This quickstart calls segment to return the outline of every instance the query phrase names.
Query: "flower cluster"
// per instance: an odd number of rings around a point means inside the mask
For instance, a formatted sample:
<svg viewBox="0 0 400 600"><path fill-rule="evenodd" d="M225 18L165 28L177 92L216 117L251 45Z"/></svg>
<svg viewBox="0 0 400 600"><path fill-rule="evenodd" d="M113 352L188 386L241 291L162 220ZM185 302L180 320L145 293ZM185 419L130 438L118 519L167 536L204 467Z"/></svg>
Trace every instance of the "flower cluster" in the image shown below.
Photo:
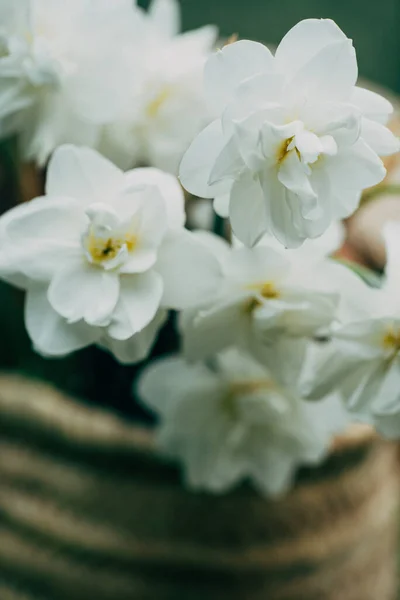
<svg viewBox="0 0 400 600"><path fill-rule="evenodd" d="M54 2L54 13L40 0L19 0L12 9L3 2L0 114L23 135L25 154L41 163L50 155L44 196L12 209L0 218L0 277L26 291L25 323L35 349L45 357L62 356L94 343L107 350L123 363L136 363L147 358L170 309L177 311L182 353L145 366L137 386L142 402L160 416L157 438L159 451L183 464L187 483L193 488L221 492L248 478L265 495L282 493L291 485L298 466L319 463L329 450L332 437L354 420L372 424L387 437L400 437L400 223L385 230L388 259L383 287L373 290L355 271L332 257L343 241L344 229L340 220L356 211L363 190L381 181L386 171L379 156L396 152L400 143L386 126L392 107L385 98L356 86L357 64L353 44L331 20L303 20L285 36L274 55L261 43L237 41L212 54L205 64L204 91L200 74L216 33L212 27L180 35L175 0L154 0L149 14L122 0L62 4L66 16L62 35L51 27L59 2ZM211 117L217 117L193 140L180 165L180 180L189 192L213 200L216 211L233 230L229 242L209 231L189 231L186 227L184 190L173 175L184 149ZM98 46L108 51L106 64L121 81L104 96L96 65L104 60ZM101 42L83 37L86 26ZM113 68L116 38L120 68ZM88 147L59 143L63 141L85 142ZM124 171L141 162L152 166Z"/></svg>
<svg viewBox="0 0 400 600"><path fill-rule="evenodd" d="M320 236L332 221L349 216L357 208L362 190L378 183L384 178L385 170L378 155L391 154L399 149L398 139L384 126L393 107L379 95L355 86L357 75L357 61L352 43L333 21L311 19L300 22L283 38L274 56L264 45L246 40L225 47L208 60L205 70L205 89L210 102L220 115L196 138L182 161L180 175L183 184L191 193L216 199L215 208L220 215L229 216L234 233L245 245L253 246L265 232L272 233L285 247L296 248L306 239Z"/></svg>
<svg viewBox="0 0 400 600"><path fill-rule="evenodd" d="M165 317L165 308L183 309L197 302L198 297L212 295L220 277L211 254L184 226L185 217L183 193L177 181L170 175L152 168L138 169L124 173L93 150L65 145L56 150L49 164L45 196L15 208L5 215L0 222L4 256L3 261L4 278L14 280L27 290L25 316L27 329L38 352L48 356L61 356L96 342L110 349L123 362L136 362L146 356ZM209 276L209 269L215 269L214 282ZM203 277L203 269L209 277Z"/></svg>
<svg viewBox="0 0 400 600"><path fill-rule="evenodd" d="M127 169L139 164L148 164L176 173L180 159L193 137L211 118L204 99L201 82L201 73L205 60L215 43L217 31L213 26L179 36L179 7L176 0L154 0L147 14L138 8L132 0L51 0L0 0L0 135L19 134L22 156L43 166L56 147L67 142L99 149L121 167Z"/></svg>

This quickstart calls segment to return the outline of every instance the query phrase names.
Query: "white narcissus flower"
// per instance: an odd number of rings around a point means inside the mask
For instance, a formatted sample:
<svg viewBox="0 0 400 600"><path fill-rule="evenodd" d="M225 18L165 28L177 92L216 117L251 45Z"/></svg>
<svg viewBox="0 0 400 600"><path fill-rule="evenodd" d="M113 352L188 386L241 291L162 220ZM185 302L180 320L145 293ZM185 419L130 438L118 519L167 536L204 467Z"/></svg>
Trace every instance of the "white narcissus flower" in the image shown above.
<svg viewBox="0 0 400 600"><path fill-rule="evenodd" d="M105 128L100 150L122 168L127 169L139 164L151 165L177 175L180 160L196 134L215 117L209 111L205 100L202 79L204 64L215 45L218 30L211 26L180 34L180 8L177 0L153 0L147 13L143 13L141 30L136 44L132 44L128 75L131 85L127 107L113 123Z"/></svg>
<svg viewBox="0 0 400 600"><path fill-rule="evenodd" d="M253 246L265 232L269 232L288 248L296 248L308 238L316 238L324 232L332 221L349 216L357 208L362 190L381 181L385 175L385 169L378 155L387 155L399 150L398 140L385 126L392 109L391 104L378 94L356 87L357 63L354 49L351 42L333 21L310 19L299 23L288 32L273 55L266 47L258 43L244 40L225 47L210 58L205 66L205 90L211 105L222 115L199 134L183 158L180 169L181 182L189 192L203 197L216 198L215 209L223 216L229 215L234 234L246 245Z"/></svg>
<svg viewBox="0 0 400 600"><path fill-rule="evenodd" d="M399 274L400 252L400 224L389 224L384 231L388 258L385 279L382 289L369 291L375 298L375 309L368 318L360 316L344 323L333 332L331 342L315 348L314 365L308 378L304 383L304 392L312 399L317 400L325 395L328 390L336 389L341 392L351 412L373 422L382 434L391 438L400 438L400 278ZM360 296L360 305L364 303L365 296Z"/></svg>
<svg viewBox="0 0 400 600"><path fill-rule="evenodd" d="M138 169L125 173L91 149L63 146L55 152L49 164L46 186L46 196L13 209L0 219L0 240L6 259L1 266L4 278L27 289L25 317L28 331L37 350L45 355L61 356L95 342L109 349L124 362L136 362L147 353L164 318L162 309L182 309L198 302L198 298L211 296L219 282L219 268L212 254L184 228L184 202L183 193L176 178L155 169Z"/></svg>
<svg viewBox="0 0 400 600"><path fill-rule="evenodd" d="M135 11L130 0L98 0L94 1L70 0L0 0L0 135L4 136L14 131L20 135L21 150L25 159L33 160L42 165L57 146L66 142L95 146L98 142L102 126L114 119L127 100L127 90L125 47L136 34L139 26L139 16Z"/></svg>
<svg viewBox="0 0 400 600"><path fill-rule="evenodd" d="M301 369L308 339L318 335L324 335L341 315L358 309L359 299L367 286L357 276L344 266L326 258L316 242L317 250L311 261L312 242L307 251L293 251L271 247L265 242L254 248L231 248L218 237L199 231L196 235L212 251L221 264L223 279L213 299L209 303L199 302L198 306L184 311L181 320L181 327L185 354L191 360L203 359L227 347L237 346L245 349L273 370L274 376L287 384Z"/></svg>
<svg viewBox="0 0 400 600"><path fill-rule="evenodd" d="M138 386L139 395L147 406L154 410L160 418L156 439L159 450L167 456L182 463L187 484L192 489L220 493L247 479L266 496L282 494L291 486L297 470L300 466L318 464L326 455L333 435L345 429L347 417L339 399L333 395L321 404L306 403L294 394L279 387L266 369L237 351L229 351L218 357L214 369L201 364L189 365L178 357L164 358L147 367L140 378Z"/></svg>

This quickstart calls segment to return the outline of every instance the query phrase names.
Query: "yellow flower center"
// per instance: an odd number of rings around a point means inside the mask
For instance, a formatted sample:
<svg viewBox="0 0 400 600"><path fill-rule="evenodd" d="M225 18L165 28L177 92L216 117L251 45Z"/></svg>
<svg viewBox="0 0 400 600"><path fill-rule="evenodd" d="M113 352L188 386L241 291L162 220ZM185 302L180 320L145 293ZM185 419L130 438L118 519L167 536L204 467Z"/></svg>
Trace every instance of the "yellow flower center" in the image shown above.
<svg viewBox="0 0 400 600"><path fill-rule="evenodd" d="M132 252L137 244L137 240L136 236L129 234L120 238L115 238L111 237L107 238L96 236L92 233L90 233L86 242L86 249L95 264L100 264L115 259L124 247L130 252Z"/></svg>
<svg viewBox="0 0 400 600"><path fill-rule="evenodd" d="M146 113L149 118L156 118L162 106L171 95L171 90L170 86L165 85L160 91L152 101L148 105L146 109Z"/></svg>
<svg viewBox="0 0 400 600"><path fill-rule="evenodd" d="M391 326L384 335L383 340L383 344L384 348L393 352L394 353L398 353L400 350L400 330L396 330Z"/></svg>
<svg viewBox="0 0 400 600"><path fill-rule="evenodd" d="M222 399L222 408L226 415L233 420L239 419L238 407L236 401L237 397L249 394L257 393L259 391L276 389L276 387L272 380L264 379L259 380L241 381L234 382L230 386L228 392Z"/></svg>
<svg viewBox="0 0 400 600"><path fill-rule="evenodd" d="M277 299L280 297L280 293L273 282L265 282L263 283L247 285L247 289L254 290L257 294L263 298L268 299ZM250 313L254 311L258 307L263 306L259 298L254 297L248 300L245 305L245 312Z"/></svg>

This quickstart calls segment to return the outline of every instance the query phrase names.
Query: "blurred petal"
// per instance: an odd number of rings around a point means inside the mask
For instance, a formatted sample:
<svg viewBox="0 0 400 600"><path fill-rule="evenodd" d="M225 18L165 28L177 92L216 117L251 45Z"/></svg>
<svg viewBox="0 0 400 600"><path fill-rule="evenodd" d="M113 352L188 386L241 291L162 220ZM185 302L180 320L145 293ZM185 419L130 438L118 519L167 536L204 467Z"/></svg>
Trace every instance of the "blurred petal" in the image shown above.
<svg viewBox="0 0 400 600"><path fill-rule="evenodd" d="M34 287L28 291L26 299L25 310L25 320L28 333L37 352L46 356L64 356L92 344L96 342L100 334L99 328L92 327L83 322L68 324L66 320L59 315L51 306L47 298L47 287Z"/></svg>
<svg viewBox="0 0 400 600"><path fill-rule="evenodd" d="M216 185L209 185L210 176L216 160L223 148L226 142L223 136L220 120L216 120L206 127L195 139L183 157L180 167L180 180L185 189L191 193L200 197L211 198L225 193L229 190L230 186L229 182L224 181Z"/></svg>
<svg viewBox="0 0 400 600"><path fill-rule="evenodd" d="M78 199L84 207L93 202L101 202L110 203L114 196L124 187L124 174L109 161L97 152L88 148L65 145L58 148L54 153L48 165L46 184L46 194L50 196L63 196Z"/></svg>
<svg viewBox="0 0 400 600"><path fill-rule="evenodd" d="M156 339L158 332L165 322L167 317L167 313L159 310L153 320L143 330L126 340L117 340L107 335L102 337L99 345L110 352L122 364L134 364L143 360L148 356Z"/></svg>
<svg viewBox="0 0 400 600"><path fill-rule="evenodd" d="M232 228L234 233L241 242L250 247L254 246L268 228L266 203L260 183L251 173L245 172L232 186L229 211Z"/></svg>
<svg viewBox="0 0 400 600"><path fill-rule="evenodd" d="M107 330L109 336L114 339L119 340L127 340L144 329L153 320L159 307L163 292L163 284L159 275L152 271L131 276L120 277L120 294L118 302Z"/></svg>
<svg viewBox="0 0 400 600"><path fill-rule="evenodd" d="M362 120L361 135L363 139L374 152L381 156L387 156L398 152L400 148L399 139L385 126L377 122L364 117Z"/></svg>
<svg viewBox="0 0 400 600"><path fill-rule="evenodd" d="M118 300L119 290L119 278L117 273L100 269L82 260L68 263L57 271L50 284L48 292L48 298L51 305L58 313L71 323L83 320L92 325L100 325L110 318Z"/></svg>
<svg viewBox="0 0 400 600"><path fill-rule="evenodd" d="M363 115L367 118L385 125L393 111L393 107L391 103L382 96L374 92L356 86L353 90L350 100L353 103L360 109Z"/></svg>
<svg viewBox="0 0 400 600"><path fill-rule="evenodd" d="M188 231L182 230L171 235L167 238L160 249L158 261L155 268L163 278L164 288L162 303L164 307L179 310L205 302L215 295L222 280L221 266L218 260L205 244Z"/></svg>

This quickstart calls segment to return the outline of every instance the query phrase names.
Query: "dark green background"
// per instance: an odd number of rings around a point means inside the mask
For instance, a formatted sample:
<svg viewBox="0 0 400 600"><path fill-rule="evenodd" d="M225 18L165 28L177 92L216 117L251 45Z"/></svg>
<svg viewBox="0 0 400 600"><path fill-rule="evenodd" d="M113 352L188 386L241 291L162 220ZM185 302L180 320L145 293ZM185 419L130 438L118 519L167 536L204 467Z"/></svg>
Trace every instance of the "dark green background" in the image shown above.
<svg viewBox="0 0 400 600"><path fill-rule="evenodd" d="M332 18L354 42L357 51L360 73L363 76L390 87L396 91L400 91L400 0L242 0L180 0L184 29L190 29L209 23L218 24L222 36L228 36L233 33L238 33L241 38L248 38L276 44L289 29L300 20L306 18ZM140 5L147 6L149 1L141 0Z"/></svg>

